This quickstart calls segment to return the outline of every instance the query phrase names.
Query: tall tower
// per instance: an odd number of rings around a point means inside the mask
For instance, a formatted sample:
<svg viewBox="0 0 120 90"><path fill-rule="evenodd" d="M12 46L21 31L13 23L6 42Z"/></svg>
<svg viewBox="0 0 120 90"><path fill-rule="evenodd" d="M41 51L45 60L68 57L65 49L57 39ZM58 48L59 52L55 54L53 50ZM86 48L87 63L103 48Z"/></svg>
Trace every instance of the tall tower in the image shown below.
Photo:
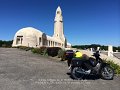
<svg viewBox="0 0 120 90"><path fill-rule="evenodd" d="M63 29L63 21L62 12L60 6L57 7L59 8L57 8L55 17L54 22L54 33L53 37L57 38L64 42L65 42L65 39Z"/></svg>

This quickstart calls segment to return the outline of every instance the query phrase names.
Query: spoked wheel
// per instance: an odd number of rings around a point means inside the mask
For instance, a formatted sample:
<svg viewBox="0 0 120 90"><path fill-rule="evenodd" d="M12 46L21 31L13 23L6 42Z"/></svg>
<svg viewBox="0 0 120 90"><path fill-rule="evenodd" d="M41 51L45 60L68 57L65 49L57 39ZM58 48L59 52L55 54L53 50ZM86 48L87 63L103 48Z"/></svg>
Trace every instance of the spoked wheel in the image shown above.
<svg viewBox="0 0 120 90"><path fill-rule="evenodd" d="M81 71L82 73L82 68L78 67L75 67L71 69L71 76L73 79L80 80L84 77L84 74L80 73Z"/></svg>
<svg viewBox="0 0 120 90"><path fill-rule="evenodd" d="M106 66L102 68L101 73L101 77L106 80L112 80L114 76L114 71L110 66Z"/></svg>

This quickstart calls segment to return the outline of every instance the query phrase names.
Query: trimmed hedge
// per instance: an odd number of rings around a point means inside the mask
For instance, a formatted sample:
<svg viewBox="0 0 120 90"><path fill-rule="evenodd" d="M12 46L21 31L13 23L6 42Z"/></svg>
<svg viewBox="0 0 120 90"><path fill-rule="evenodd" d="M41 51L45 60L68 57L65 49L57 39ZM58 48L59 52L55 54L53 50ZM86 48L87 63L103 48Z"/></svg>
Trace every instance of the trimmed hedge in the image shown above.
<svg viewBox="0 0 120 90"><path fill-rule="evenodd" d="M42 47L38 48L33 48L31 51L34 53L38 53L38 54L52 56L53 57L58 55L58 51L62 48L56 47Z"/></svg>
<svg viewBox="0 0 120 90"><path fill-rule="evenodd" d="M57 47L48 47L47 49L47 53L48 55L53 57L58 55L58 53L61 48Z"/></svg>

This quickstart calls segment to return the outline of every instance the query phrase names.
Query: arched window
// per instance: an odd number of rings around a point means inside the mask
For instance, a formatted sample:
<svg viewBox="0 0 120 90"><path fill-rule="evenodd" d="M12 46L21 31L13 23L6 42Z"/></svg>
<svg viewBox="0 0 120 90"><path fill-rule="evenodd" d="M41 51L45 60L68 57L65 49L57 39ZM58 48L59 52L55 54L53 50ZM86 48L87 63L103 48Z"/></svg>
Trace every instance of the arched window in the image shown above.
<svg viewBox="0 0 120 90"><path fill-rule="evenodd" d="M57 14L60 14L60 11L57 11Z"/></svg>

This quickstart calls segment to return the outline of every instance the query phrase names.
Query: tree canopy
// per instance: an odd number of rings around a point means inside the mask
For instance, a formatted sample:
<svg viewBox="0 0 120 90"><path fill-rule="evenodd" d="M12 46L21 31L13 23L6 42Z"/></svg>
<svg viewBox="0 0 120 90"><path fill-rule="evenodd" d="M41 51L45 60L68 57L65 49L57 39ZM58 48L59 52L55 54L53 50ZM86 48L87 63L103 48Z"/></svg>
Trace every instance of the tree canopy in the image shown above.
<svg viewBox="0 0 120 90"><path fill-rule="evenodd" d="M95 48L93 49L97 50L97 47L100 47L101 50L108 50L108 46L96 44L93 44L89 45L76 45L72 46L72 48L83 49L83 50L91 48ZM120 53L120 46L117 47L113 46L113 51L115 52L117 49Z"/></svg>
<svg viewBox="0 0 120 90"><path fill-rule="evenodd" d="M5 41L0 40L0 47L11 47L12 45L13 40Z"/></svg>

